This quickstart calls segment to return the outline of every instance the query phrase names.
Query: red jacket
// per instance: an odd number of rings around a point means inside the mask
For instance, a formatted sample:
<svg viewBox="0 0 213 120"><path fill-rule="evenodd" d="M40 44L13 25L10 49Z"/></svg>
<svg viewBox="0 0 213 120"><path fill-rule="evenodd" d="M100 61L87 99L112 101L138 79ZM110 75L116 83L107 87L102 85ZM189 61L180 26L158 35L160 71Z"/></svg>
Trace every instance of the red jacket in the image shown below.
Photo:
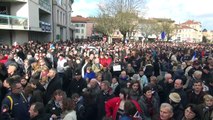
<svg viewBox="0 0 213 120"><path fill-rule="evenodd" d="M108 117L112 117L114 119L112 120L116 120L117 111L118 111L121 100L120 97L115 97L111 99L106 102L105 105L106 116ZM131 100L135 105L139 113L142 113L142 111L137 101L133 100Z"/></svg>

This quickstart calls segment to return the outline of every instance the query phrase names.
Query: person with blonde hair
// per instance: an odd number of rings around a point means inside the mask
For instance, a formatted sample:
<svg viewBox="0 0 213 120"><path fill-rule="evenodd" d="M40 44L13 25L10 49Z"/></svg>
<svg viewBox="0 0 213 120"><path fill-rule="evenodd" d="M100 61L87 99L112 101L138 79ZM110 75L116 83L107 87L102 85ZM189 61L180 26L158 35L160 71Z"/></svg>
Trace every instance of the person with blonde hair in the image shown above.
<svg viewBox="0 0 213 120"><path fill-rule="evenodd" d="M198 112L201 118L201 120L212 120L213 118L213 96L208 94L206 94L205 96L204 94L203 100L204 98L204 103L199 105L198 104L197 110L198 108Z"/></svg>

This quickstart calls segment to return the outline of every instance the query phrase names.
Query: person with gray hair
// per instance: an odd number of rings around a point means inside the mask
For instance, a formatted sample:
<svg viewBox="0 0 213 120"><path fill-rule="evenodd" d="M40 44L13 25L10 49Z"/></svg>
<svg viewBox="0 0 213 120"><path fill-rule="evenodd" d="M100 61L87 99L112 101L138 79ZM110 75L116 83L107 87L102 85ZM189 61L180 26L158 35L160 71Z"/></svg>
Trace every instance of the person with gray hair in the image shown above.
<svg viewBox="0 0 213 120"><path fill-rule="evenodd" d="M160 107L160 116L159 120L174 120L173 117L173 113L174 115L173 111L173 107L168 103L162 103Z"/></svg>

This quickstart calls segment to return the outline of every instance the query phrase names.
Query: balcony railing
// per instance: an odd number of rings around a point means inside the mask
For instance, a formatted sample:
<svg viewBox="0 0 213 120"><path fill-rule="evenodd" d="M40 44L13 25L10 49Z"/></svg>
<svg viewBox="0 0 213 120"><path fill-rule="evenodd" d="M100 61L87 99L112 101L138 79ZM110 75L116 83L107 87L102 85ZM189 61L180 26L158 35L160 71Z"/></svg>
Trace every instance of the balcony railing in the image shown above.
<svg viewBox="0 0 213 120"><path fill-rule="evenodd" d="M48 22L39 21L40 25L39 25L43 32L51 32L51 24L47 23Z"/></svg>
<svg viewBox="0 0 213 120"><path fill-rule="evenodd" d="M0 28L9 29L17 29L15 28L20 29L27 29L28 25L28 20L27 18L14 16L8 15L1 15L0 13Z"/></svg>
<svg viewBox="0 0 213 120"><path fill-rule="evenodd" d="M48 0L39 0L39 5L43 8L49 11L50 12L51 12L51 8L50 1Z"/></svg>
<svg viewBox="0 0 213 120"><path fill-rule="evenodd" d="M0 2L27 2L27 0L0 0Z"/></svg>

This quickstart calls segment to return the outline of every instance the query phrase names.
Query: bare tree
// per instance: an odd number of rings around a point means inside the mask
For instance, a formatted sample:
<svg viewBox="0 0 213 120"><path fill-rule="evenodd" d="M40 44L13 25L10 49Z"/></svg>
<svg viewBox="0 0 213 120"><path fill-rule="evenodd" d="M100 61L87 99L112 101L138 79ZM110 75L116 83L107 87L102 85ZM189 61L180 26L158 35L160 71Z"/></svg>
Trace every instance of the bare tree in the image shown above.
<svg viewBox="0 0 213 120"><path fill-rule="evenodd" d="M99 6L100 14L97 19L103 19L99 21L97 21L97 27L100 26L107 26L106 24L110 25L113 29L112 30L113 30L119 29L122 34L123 34L125 40L127 32L132 32L137 25L139 17L138 16L139 12L140 14L141 9L143 6L143 0L107 0L100 2ZM106 28L110 33L111 31L110 27L106 27ZM111 20L105 19L105 18L106 15Z"/></svg>

